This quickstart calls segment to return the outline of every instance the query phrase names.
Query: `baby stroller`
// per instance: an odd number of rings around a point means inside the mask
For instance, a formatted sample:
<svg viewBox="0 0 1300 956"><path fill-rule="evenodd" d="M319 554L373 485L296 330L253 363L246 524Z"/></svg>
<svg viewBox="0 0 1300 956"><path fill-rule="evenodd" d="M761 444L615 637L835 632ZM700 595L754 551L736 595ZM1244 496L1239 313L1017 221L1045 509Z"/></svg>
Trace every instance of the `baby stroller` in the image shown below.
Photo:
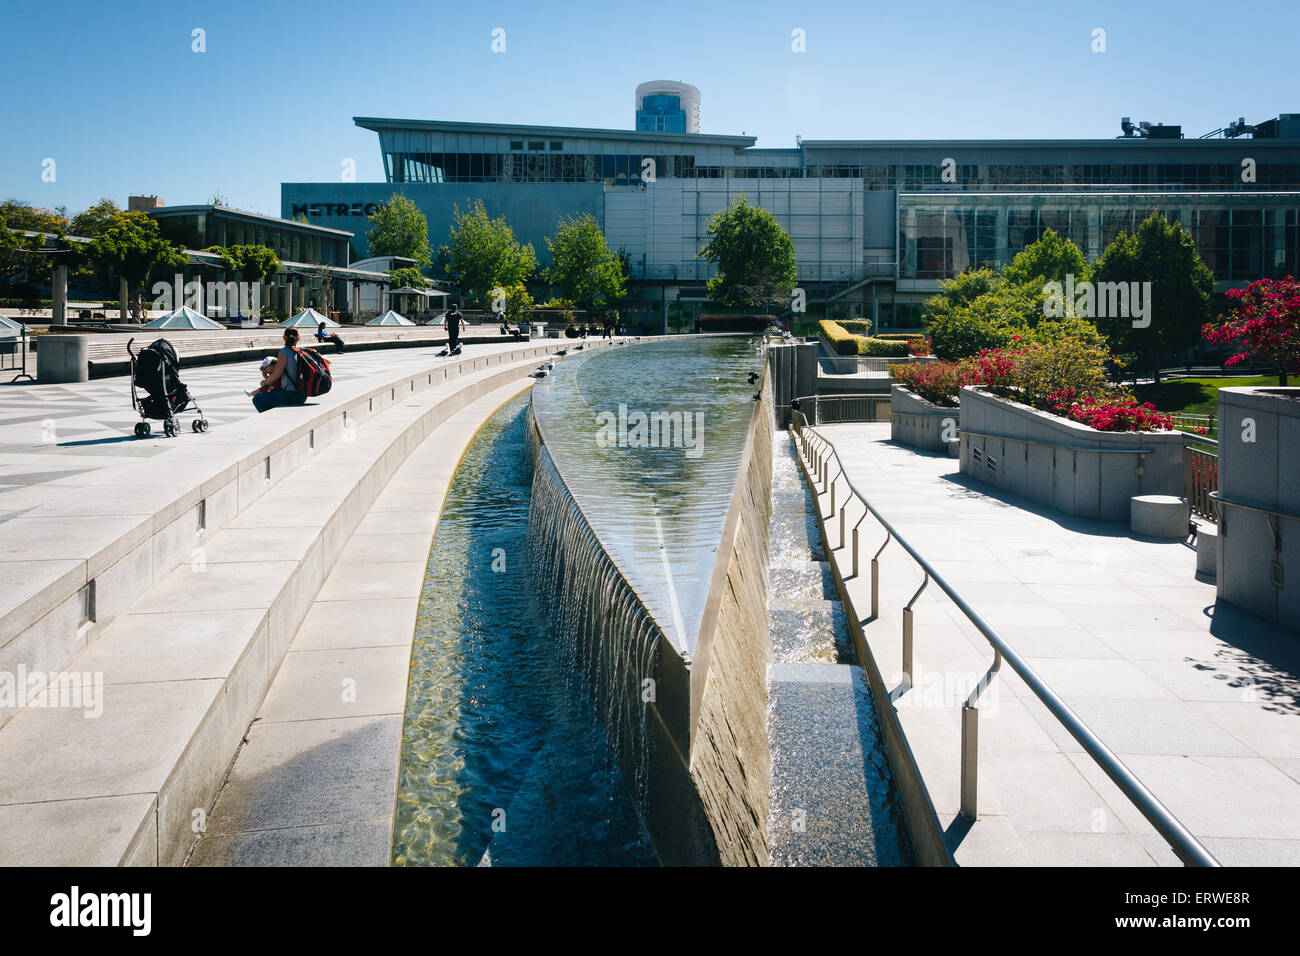
<svg viewBox="0 0 1300 956"><path fill-rule="evenodd" d="M131 390L132 408L138 410L142 420L135 425L134 434L139 438L148 438L152 432L148 419L163 420L165 437L174 437L179 431L176 415L193 407L197 417L192 423L193 432L199 433L207 430L208 424L198 404L178 377L179 361L175 348L165 339L157 340L137 354L131 350L132 338L127 346L131 361ZM136 395L137 386L148 393L142 397Z"/></svg>

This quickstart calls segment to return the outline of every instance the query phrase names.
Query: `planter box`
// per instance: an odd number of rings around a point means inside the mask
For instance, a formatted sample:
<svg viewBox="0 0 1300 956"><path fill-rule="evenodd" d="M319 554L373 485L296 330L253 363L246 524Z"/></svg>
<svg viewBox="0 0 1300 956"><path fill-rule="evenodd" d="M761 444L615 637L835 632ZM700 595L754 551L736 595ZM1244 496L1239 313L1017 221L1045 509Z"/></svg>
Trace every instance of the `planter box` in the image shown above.
<svg viewBox="0 0 1300 956"><path fill-rule="evenodd" d="M961 473L1067 513L1087 518L1129 523L1131 497L1138 495L1183 495L1183 432L1105 432L1014 402L997 398L976 387L963 387L960 392Z"/></svg>
<svg viewBox="0 0 1300 956"><path fill-rule="evenodd" d="M1217 546L1217 597L1294 631L1300 631L1300 414L1300 387L1222 388L1219 393L1219 495L1240 505L1218 502L1220 522ZM1269 527L1269 515L1254 508L1270 511L1278 533L1276 539Z"/></svg>
<svg viewBox="0 0 1300 956"><path fill-rule="evenodd" d="M902 385L893 383L890 387L891 404L890 409L891 439L901 444L923 450L944 452L948 449L943 435L956 436L961 408L940 406L926 400Z"/></svg>

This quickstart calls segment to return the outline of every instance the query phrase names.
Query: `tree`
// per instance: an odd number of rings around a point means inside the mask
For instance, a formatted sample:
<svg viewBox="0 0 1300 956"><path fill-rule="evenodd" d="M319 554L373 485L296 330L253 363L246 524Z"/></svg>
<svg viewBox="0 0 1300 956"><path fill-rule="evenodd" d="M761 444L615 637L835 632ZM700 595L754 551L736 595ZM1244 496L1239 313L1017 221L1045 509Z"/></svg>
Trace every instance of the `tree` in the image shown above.
<svg viewBox="0 0 1300 956"><path fill-rule="evenodd" d="M1226 365L1235 366L1247 360L1268 362L1276 368L1279 386L1287 386L1289 373L1300 373L1300 285L1291 275L1283 279L1260 279L1241 289L1228 290L1226 294L1238 304L1219 325L1207 324L1203 329L1204 337L1213 344L1239 343L1241 351L1226 359Z"/></svg>
<svg viewBox="0 0 1300 956"><path fill-rule="evenodd" d="M418 268L410 267L404 267L390 270L387 273L391 285L398 288L404 287L425 288L430 284Z"/></svg>
<svg viewBox="0 0 1300 956"><path fill-rule="evenodd" d="M494 309L499 305L509 322L516 326L527 317L534 305L534 300L527 290L523 283L516 283L507 288L497 287L491 291Z"/></svg>
<svg viewBox="0 0 1300 956"><path fill-rule="evenodd" d="M11 197L0 203L0 224L15 232L32 231L53 234L62 234L68 230L69 220L59 212L35 208L30 204Z"/></svg>
<svg viewBox="0 0 1300 956"><path fill-rule="evenodd" d="M1209 317L1209 304L1214 282L1212 273L1200 258L1193 237L1177 223L1169 223L1159 212L1153 212L1132 235L1121 232L1094 264L1091 277L1094 284L1120 283L1146 296L1145 315L1098 316L1097 325L1116 348L1126 352L1147 353L1157 381L1159 377L1160 352L1171 349L1186 349L1196 344Z"/></svg>
<svg viewBox="0 0 1300 956"><path fill-rule="evenodd" d="M1088 264L1085 254L1070 239L1059 236L1053 229L1047 229L1037 241L1026 247L1003 267L1002 276L1010 282L1020 285L1032 284L1040 286L1049 281L1065 282L1067 275L1073 275L1076 282L1088 279Z"/></svg>
<svg viewBox="0 0 1300 956"><path fill-rule="evenodd" d="M588 310L603 307L611 307L624 296L627 276L620 258L611 251L596 219L587 212L578 216L559 220L556 236L545 239L552 261L545 273L546 280L559 288L563 297L571 300L581 309Z"/></svg>
<svg viewBox="0 0 1300 956"><path fill-rule="evenodd" d="M235 245L228 247L212 246L207 251L220 256L227 271L237 273L244 282L269 282L279 271L282 264L277 254L268 247L260 245Z"/></svg>
<svg viewBox="0 0 1300 956"><path fill-rule="evenodd" d="M70 225L70 233L74 236L88 238L94 238L99 235L113 223L116 217L123 212L111 199L101 198L100 200L73 218Z"/></svg>
<svg viewBox="0 0 1300 956"><path fill-rule="evenodd" d="M790 293L797 281L797 266L791 239L770 212L748 203L743 192L736 202L713 216L708 225L709 239L699 252L700 256L714 263L718 273L707 285L709 296L726 307L752 306L761 310L788 303Z"/></svg>
<svg viewBox="0 0 1300 956"><path fill-rule="evenodd" d="M480 302L488 298L492 289L527 282L538 266L532 244L522 245L515 240L513 231L504 218L489 219L482 200L477 200L464 214L455 206L448 244L439 252L449 274L467 297Z"/></svg>
<svg viewBox="0 0 1300 956"><path fill-rule="evenodd" d="M84 255L96 268L111 272L126 280L128 287L128 298L132 301L134 314L138 317L142 315L141 288L155 268L174 269L183 268L189 260L181 247L159 236L157 223L142 211L118 212L110 225L84 247ZM122 306L124 313L127 305L124 300Z"/></svg>
<svg viewBox="0 0 1300 956"><path fill-rule="evenodd" d="M371 256L396 256L414 259L422 268L430 265L431 259L427 220L416 204L402 193L395 193L368 218L372 227L367 233Z"/></svg>

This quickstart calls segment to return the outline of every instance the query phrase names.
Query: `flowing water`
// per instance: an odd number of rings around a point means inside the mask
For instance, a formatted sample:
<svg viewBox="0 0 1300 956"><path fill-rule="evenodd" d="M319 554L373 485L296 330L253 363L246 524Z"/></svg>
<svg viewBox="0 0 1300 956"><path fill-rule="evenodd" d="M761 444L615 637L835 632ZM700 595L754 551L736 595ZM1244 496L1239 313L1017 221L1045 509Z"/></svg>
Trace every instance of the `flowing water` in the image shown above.
<svg viewBox="0 0 1300 956"><path fill-rule="evenodd" d="M745 337L704 338L658 340L592 353L569 353L534 390L533 410L553 461L595 536L675 647L689 651L694 645L739 464L758 386L748 381L748 373L762 373L763 358Z"/></svg>
<svg viewBox="0 0 1300 956"><path fill-rule="evenodd" d="M536 600L537 589L526 538L533 479L525 394L504 405L474 437L451 482L429 559L416 629L404 725L393 848L394 865L650 865L656 861L597 713Z"/></svg>

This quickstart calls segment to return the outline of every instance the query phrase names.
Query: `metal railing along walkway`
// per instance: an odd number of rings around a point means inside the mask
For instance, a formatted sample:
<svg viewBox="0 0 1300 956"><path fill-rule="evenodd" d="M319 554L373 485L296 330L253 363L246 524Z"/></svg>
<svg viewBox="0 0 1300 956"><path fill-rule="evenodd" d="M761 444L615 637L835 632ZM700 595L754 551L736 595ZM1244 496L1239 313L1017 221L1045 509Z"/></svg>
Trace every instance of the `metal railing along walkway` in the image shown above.
<svg viewBox="0 0 1300 956"><path fill-rule="evenodd" d="M1102 741L1015 650L891 524L849 478L835 446L811 427L799 409L791 412L791 431L797 442L805 472L818 495L830 493L828 522L837 514L837 487L841 482L865 509L852 530L852 573L855 578L859 571L859 527L868 514L875 518L887 534L871 561L872 619L879 617L879 557L892 541L896 541L924 572L924 580L903 610L903 674L909 689L913 681L913 606L932 579L993 648L993 663L963 704L961 721L960 814L973 822L977 815L979 698L997 674L1004 660L1164 839L1182 862L1189 866L1220 866L1219 862ZM840 548L844 548L846 539L846 497L838 502Z"/></svg>

